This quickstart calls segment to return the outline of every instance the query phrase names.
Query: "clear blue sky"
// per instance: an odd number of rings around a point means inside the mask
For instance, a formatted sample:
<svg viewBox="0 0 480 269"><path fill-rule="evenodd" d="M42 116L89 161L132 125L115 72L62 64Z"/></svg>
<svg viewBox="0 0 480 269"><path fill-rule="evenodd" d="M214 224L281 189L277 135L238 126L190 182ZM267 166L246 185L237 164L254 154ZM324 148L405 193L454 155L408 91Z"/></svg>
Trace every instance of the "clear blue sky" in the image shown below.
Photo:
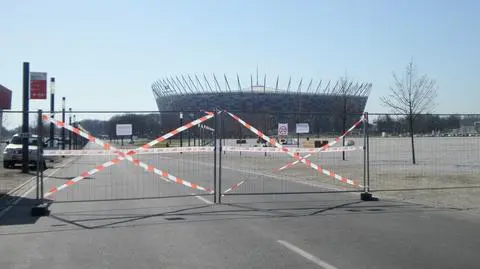
<svg viewBox="0 0 480 269"><path fill-rule="evenodd" d="M347 74L350 79L373 82L373 89L366 109L371 112L389 111L379 103L379 97L386 94L392 82L392 72L401 73L412 57L420 71L437 80L439 86L436 113L480 113L480 1L283 1L279 0L233 1L53 1L38 1L3 1L1 5L0 30L0 83L14 91L13 109L21 109L22 61L30 61L32 71L44 71L57 78L57 92L59 96L67 96L67 105L80 110L104 109L121 110L155 110L156 106L150 87L152 81L165 75L195 73L225 73L233 79L237 72L246 80L255 71L257 64L262 75L265 71L272 80L278 74L286 81L290 74L297 83L300 77L333 80ZM48 108L48 101L32 101L32 108Z"/></svg>

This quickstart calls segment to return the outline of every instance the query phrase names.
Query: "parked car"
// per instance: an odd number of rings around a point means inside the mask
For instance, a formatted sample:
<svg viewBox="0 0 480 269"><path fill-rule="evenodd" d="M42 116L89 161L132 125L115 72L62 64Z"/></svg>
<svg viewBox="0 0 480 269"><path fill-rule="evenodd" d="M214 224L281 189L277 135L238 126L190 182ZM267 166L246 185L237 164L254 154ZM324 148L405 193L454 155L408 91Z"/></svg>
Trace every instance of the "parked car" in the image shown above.
<svg viewBox="0 0 480 269"><path fill-rule="evenodd" d="M17 164L22 164L23 160L22 139L19 134L15 134L8 142L3 152L3 168L13 168ZM37 165L37 159L38 135L30 135L28 148L29 150L29 160L30 164ZM42 167L46 168L45 160L42 160Z"/></svg>

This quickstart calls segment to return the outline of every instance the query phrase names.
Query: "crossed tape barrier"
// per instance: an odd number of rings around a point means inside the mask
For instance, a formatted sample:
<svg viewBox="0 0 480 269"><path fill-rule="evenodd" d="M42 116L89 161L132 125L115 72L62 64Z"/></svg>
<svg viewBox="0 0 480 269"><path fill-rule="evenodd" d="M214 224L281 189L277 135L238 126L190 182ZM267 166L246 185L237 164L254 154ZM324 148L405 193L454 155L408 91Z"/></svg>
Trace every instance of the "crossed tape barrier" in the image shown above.
<svg viewBox="0 0 480 269"><path fill-rule="evenodd" d="M365 119L365 115L362 115L360 119L357 121L347 130L341 135L335 139L319 149L319 151L326 151L333 148L330 148L337 143L361 124ZM299 162L301 161L297 160L295 161L287 164L276 170L280 171L293 166ZM301 158L305 159L311 156L311 154L308 154L309 156L306 155ZM339 152L350 151L348 150L340 150L336 151L332 151L335 152ZM334 149L347 148L349 147L347 147L338 147ZM363 147L360 148L363 149Z"/></svg>
<svg viewBox="0 0 480 269"><path fill-rule="evenodd" d="M216 130L206 125L199 125L199 127L208 131L214 132Z"/></svg>
<svg viewBox="0 0 480 269"><path fill-rule="evenodd" d="M87 150L44 150L43 156L83 156L88 155L92 156L105 155L114 155L127 154L131 151L125 150L114 151L108 150L98 150L91 149ZM183 152L181 153L186 153L190 152L194 153L201 152L210 152L214 151L214 147L175 147L173 148L159 148L143 149L143 148L136 153L137 155L150 154L176 153Z"/></svg>
<svg viewBox="0 0 480 269"><path fill-rule="evenodd" d="M226 111L229 115L245 127L254 133L267 142L283 151L287 154L315 170L316 170L328 176L336 179L344 183L361 188L365 187L356 181L343 177L333 172L323 168L307 159L301 157L294 153L288 148L280 144L274 139L267 136L262 132L258 130L235 115L227 111ZM330 143L321 148L325 149L329 147L335 143L331 142ZM342 138L337 138L335 144ZM360 121L363 121L363 115Z"/></svg>
<svg viewBox="0 0 480 269"><path fill-rule="evenodd" d="M301 161L297 160L296 161L289 163L283 166L276 170L277 172L280 171L284 170L284 169L292 167L299 162ZM300 158L302 159L306 159L313 155L312 154L308 154L302 157Z"/></svg>
<svg viewBox="0 0 480 269"><path fill-rule="evenodd" d="M323 150L320 148L289 148L291 152L296 153L322 153L337 152L350 151L363 150L363 146L346 146L344 147L336 147L328 148ZM223 151L232 152L251 152L266 153L264 152L271 153L284 153L283 149L278 148L274 147L249 147L227 146L223 146L222 149Z"/></svg>
<svg viewBox="0 0 480 269"><path fill-rule="evenodd" d="M163 171L132 157L140 151L142 150L149 149L153 146L177 134L211 118L214 117L214 113L206 112L208 115L202 117L184 125L134 150L131 150L125 154L109 144L77 128L63 122L55 120L47 115L43 115L42 119L47 122L54 123L57 127L64 128L79 135L100 146L107 150L117 153L119 157L98 166L76 177L57 187L53 187L50 191L44 194L45 198L82 180L87 177L99 172L110 166L117 164L125 159L131 162L135 165L141 167L147 171L159 175L165 180L170 181L195 189L213 193L213 190L198 185L177 177L165 171Z"/></svg>
<svg viewBox="0 0 480 269"><path fill-rule="evenodd" d="M233 191L237 189L244 183L245 183L245 180L243 180L239 182L231 186L231 187L224 191L223 195L229 192Z"/></svg>

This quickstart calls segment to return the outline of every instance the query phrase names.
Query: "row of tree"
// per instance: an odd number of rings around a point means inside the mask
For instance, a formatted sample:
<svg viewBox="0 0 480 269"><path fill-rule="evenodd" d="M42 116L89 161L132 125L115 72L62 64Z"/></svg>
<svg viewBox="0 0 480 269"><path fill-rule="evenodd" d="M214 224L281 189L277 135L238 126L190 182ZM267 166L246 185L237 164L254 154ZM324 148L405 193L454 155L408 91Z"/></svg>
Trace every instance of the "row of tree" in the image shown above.
<svg viewBox="0 0 480 269"><path fill-rule="evenodd" d="M433 132L440 132L444 133L449 132L460 127L463 120L459 115L452 115L444 117L439 115L429 114L414 115L413 128L415 134L430 134ZM374 122L374 129L378 132L384 132L395 135L400 134L409 133L410 128L410 124L408 115L400 116L394 116L387 114L378 117Z"/></svg>

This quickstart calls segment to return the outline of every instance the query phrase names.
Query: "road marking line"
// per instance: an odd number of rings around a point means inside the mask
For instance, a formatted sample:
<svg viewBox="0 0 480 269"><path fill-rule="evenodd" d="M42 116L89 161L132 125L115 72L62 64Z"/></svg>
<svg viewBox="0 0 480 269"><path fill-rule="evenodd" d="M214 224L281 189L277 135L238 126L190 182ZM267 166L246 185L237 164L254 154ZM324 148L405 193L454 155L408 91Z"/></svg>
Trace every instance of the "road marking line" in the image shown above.
<svg viewBox="0 0 480 269"><path fill-rule="evenodd" d="M18 185L11 190L7 193L6 192L5 196L8 195L14 194L16 192L21 189L25 186L29 184L34 181L35 178L36 180L36 176L34 176L29 179L25 181L25 182ZM3 197L3 196L4 195L0 196Z"/></svg>
<svg viewBox="0 0 480 269"><path fill-rule="evenodd" d="M36 184L33 186L25 192L19 197L11 204L7 207L0 211L0 219L13 208L13 206L17 205L20 201L28 195L34 190L36 189ZM63 168L68 164L72 162L73 162L74 158L72 158L72 159L64 163L63 166L55 169L48 175L44 178L44 183L52 176L62 168Z"/></svg>
<svg viewBox="0 0 480 269"><path fill-rule="evenodd" d="M213 202L201 196L195 195L195 197L204 202L207 204L211 204L209 205L213 204ZM195 194L193 193L192 193L193 195Z"/></svg>
<svg viewBox="0 0 480 269"><path fill-rule="evenodd" d="M4 195L0 196L0 199L5 196L8 195L12 196L15 192L20 191L20 190L28 185L32 184L36 184L35 183L36 176L34 176L30 178L25 182L20 184L15 187L7 193ZM65 162L60 163L59 165L62 167L64 167L66 163L70 160L67 160L67 162ZM48 169L45 171L49 170L51 169Z"/></svg>
<svg viewBox="0 0 480 269"><path fill-rule="evenodd" d="M337 268L320 259L309 253L303 250L298 247L287 242L282 240L277 240L278 243L281 244L292 251L313 262L319 266L325 269L337 269Z"/></svg>

